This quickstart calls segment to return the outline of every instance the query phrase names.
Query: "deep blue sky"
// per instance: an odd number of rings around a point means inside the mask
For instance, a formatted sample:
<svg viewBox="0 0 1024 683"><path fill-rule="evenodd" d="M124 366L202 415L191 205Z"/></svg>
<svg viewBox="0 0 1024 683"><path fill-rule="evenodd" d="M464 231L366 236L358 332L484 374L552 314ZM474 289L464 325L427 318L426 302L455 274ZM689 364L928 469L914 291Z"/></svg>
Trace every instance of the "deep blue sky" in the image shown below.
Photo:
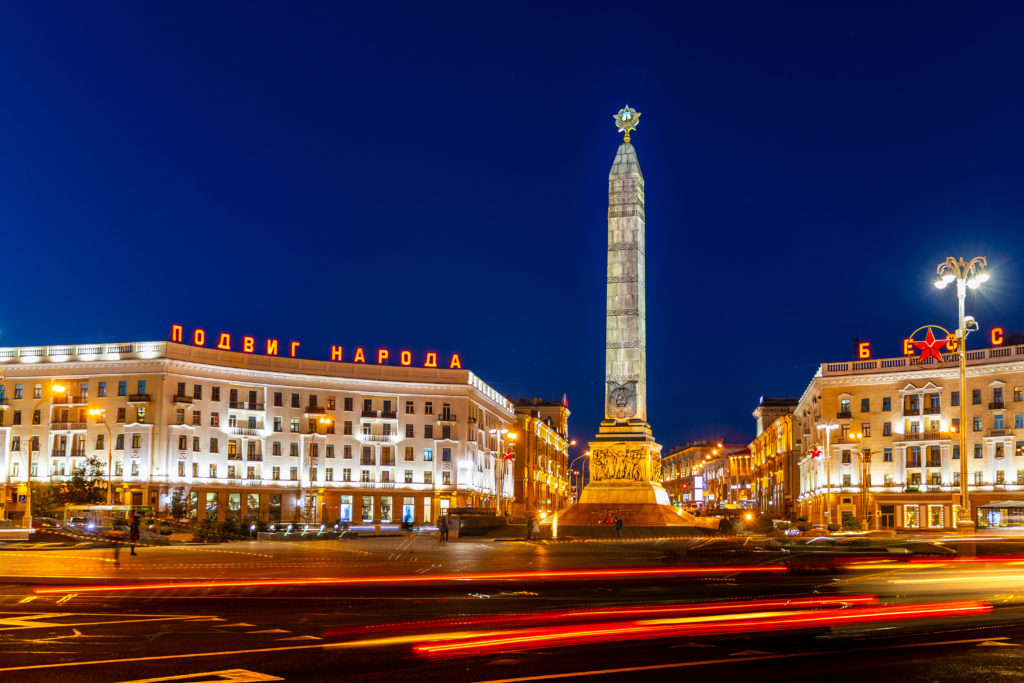
<svg viewBox="0 0 1024 683"><path fill-rule="evenodd" d="M602 415L607 174L619 142L610 117L627 102L644 113L634 140L647 182L649 421L665 446L703 437L749 442L758 396L800 394L820 361L849 359L855 338L871 340L878 356L899 355L901 338L923 322L954 326L955 297L929 287L935 265L947 255L988 255L995 275L986 293L969 304L982 325L1023 329L1024 115L1022 8L1016 3L674 3L667 10L633 3L583 4L177 3L7 3L0 13L0 219L7 270L0 319L0 346L164 339L171 324L302 341L304 351L324 359L330 343L461 352L466 365L505 394L569 397L575 438L589 439Z"/></svg>

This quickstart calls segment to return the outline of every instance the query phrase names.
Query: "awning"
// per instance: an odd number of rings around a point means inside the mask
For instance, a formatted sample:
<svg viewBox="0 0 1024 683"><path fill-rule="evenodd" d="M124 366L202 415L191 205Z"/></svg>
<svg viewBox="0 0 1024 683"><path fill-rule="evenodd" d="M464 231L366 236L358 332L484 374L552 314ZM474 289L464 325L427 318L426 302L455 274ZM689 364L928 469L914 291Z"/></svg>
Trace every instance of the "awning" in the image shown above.
<svg viewBox="0 0 1024 683"><path fill-rule="evenodd" d="M1024 508L1024 499L1019 500L1009 500L993 502L976 506L977 508L986 509L1011 508Z"/></svg>

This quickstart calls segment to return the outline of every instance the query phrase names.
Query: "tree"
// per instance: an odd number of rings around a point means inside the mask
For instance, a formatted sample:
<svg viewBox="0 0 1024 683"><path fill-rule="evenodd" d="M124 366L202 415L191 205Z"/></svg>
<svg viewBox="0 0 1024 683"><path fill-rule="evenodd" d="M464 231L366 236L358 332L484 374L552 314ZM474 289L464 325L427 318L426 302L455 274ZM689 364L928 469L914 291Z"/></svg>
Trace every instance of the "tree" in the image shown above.
<svg viewBox="0 0 1024 683"><path fill-rule="evenodd" d="M61 486L60 497L63 504L92 504L104 502L106 498L104 465L97 457L89 456L81 467L74 468L68 481Z"/></svg>
<svg viewBox="0 0 1024 683"><path fill-rule="evenodd" d="M47 517L54 516L58 508L62 507L64 503L61 496L60 486L56 483L52 483L47 485L33 485L32 498L31 496L32 512L33 516L40 516Z"/></svg>
<svg viewBox="0 0 1024 683"><path fill-rule="evenodd" d="M174 490L171 499L171 515L174 520L179 520L185 515L185 492L184 487L179 487Z"/></svg>

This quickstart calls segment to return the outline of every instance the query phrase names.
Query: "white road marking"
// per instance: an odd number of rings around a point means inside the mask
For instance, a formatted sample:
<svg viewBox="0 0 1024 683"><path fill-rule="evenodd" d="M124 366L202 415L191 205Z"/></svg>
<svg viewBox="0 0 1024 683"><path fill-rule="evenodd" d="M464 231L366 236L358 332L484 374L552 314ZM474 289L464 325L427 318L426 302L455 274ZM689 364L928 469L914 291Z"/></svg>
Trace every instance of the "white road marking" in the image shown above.
<svg viewBox="0 0 1024 683"><path fill-rule="evenodd" d="M225 670L193 673L174 676L124 681L120 683L154 683L190 679L189 683L219 683L223 682L238 683L252 683L264 681L280 681L285 679L267 674L263 674L243 669L231 669ZM208 678L201 680L190 680L199 676L215 676L215 678Z"/></svg>

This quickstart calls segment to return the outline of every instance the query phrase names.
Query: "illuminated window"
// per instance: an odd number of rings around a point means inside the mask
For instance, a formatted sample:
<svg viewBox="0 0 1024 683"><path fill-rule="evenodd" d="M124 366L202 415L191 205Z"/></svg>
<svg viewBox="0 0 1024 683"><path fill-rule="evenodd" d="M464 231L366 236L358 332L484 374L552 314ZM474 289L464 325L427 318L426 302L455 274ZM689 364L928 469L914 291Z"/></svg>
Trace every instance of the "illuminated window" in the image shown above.
<svg viewBox="0 0 1024 683"><path fill-rule="evenodd" d="M1014 386L1013 391L1013 401L1020 401L1024 400L1024 390L1019 386Z"/></svg>
<svg viewBox="0 0 1024 683"><path fill-rule="evenodd" d="M943 513L944 509L944 505L928 505L928 526L932 528L944 527Z"/></svg>
<svg viewBox="0 0 1024 683"><path fill-rule="evenodd" d="M345 482L350 482L351 480L352 472L351 468L344 468L342 474L343 475L342 480Z"/></svg>
<svg viewBox="0 0 1024 683"><path fill-rule="evenodd" d="M427 471L425 472L424 473L424 483L427 484L431 484L433 483L433 479L432 472L428 471Z"/></svg>
<svg viewBox="0 0 1024 683"><path fill-rule="evenodd" d="M300 429L300 421L298 417L292 417L290 420L290 433L299 433Z"/></svg>
<svg viewBox="0 0 1024 683"><path fill-rule="evenodd" d="M919 510L917 506L908 506L903 506L904 520L904 526L907 528L919 528Z"/></svg>
<svg viewBox="0 0 1024 683"><path fill-rule="evenodd" d="M132 448L136 449L141 448L141 434L137 433L132 434Z"/></svg>
<svg viewBox="0 0 1024 683"><path fill-rule="evenodd" d="M192 413L192 425L197 426L201 425L201 411L193 410Z"/></svg>
<svg viewBox="0 0 1024 683"><path fill-rule="evenodd" d="M1005 485L1005 472L1002 470L997 470L996 472L995 485Z"/></svg>
<svg viewBox="0 0 1024 683"><path fill-rule="evenodd" d="M280 468L279 466L276 466L272 467L272 479L275 480L279 480L280 478Z"/></svg>
<svg viewBox="0 0 1024 683"><path fill-rule="evenodd" d="M405 461L414 461L414 451L413 447L405 447Z"/></svg>
<svg viewBox="0 0 1024 683"><path fill-rule="evenodd" d="M414 405L413 401L405 401L405 414L414 414Z"/></svg>
<svg viewBox="0 0 1024 683"><path fill-rule="evenodd" d="M871 426L870 423L862 423L862 427L861 432L864 437L870 437Z"/></svg>
<svg viewBox="0 0 1024 683"><path fill-rule="evenodd" d="M327 402L326 409L332 411L336 409L336 400L334 396L327 396Z"/></svg>
<svg viewBox="0 0 1024 683"><path fill-rule="evenodd" d="M998 413L993 416L993 429L1003 429L1005 424L1004 420L1004 416L1002 413Z"/></svg>
<svg viewBox="0 0 1024 683"><path fill-rule="evenodd" d="M404 483L413 483L413 470L407 468L404 472Z"/></svg>
<svg viewBox="0 0 1024 683"><path fill-rule="evenodd" d="M974 474L974 485L979 486L984 485L983 472L977 470Z"/></svg>
<svg viewBox="0 0 1024 683"><path fill-rule="evenodd" d="M289 473L291 481L298 481L298 467L290 467Z"/></svg>
<svg viewBox="0 0 1024 683"><path fill-rule="evenodd" d="M972 426L974 432L978 432L982 431L982 419L979 415L973 418Z"/></svg>
<svg viewBox="0 0 1024 683"><path fill-rule="evenodd" d="M451 486L452 480L452 473L446 470L441 473L441 484L445 486Z"/></svg>
<svg viewBox="0 0 1024 683"><path fill-rule="evenodd" d="M295 442L290 442L290 457L299 457L299 445Z"/></svg>
<svg viewBox="0 0 1024 683"><path fill-rule="evenodd" d="M217 478L217 464L209 464L208 475L211 478Z"/></svg>
<svg viewBox="0 0 1024 683"><path fill-rule="evenodd" d="M843 474L842 477L842 484L844 487L848 487L852 485L851 480L851 475L849 474Z"/></svg>
<svg viewBox="0 0 1024 683"><path fill-rule="evenodd" d="M983 459L982 445L975 443L974 446L974 459Z"/></svg>
<svg viewBox="0 0 1024 683"><path fill-rule="evenodd" d="M424 461L428 461L428 462L433 460L433 448L424 448Z"/></svg>

